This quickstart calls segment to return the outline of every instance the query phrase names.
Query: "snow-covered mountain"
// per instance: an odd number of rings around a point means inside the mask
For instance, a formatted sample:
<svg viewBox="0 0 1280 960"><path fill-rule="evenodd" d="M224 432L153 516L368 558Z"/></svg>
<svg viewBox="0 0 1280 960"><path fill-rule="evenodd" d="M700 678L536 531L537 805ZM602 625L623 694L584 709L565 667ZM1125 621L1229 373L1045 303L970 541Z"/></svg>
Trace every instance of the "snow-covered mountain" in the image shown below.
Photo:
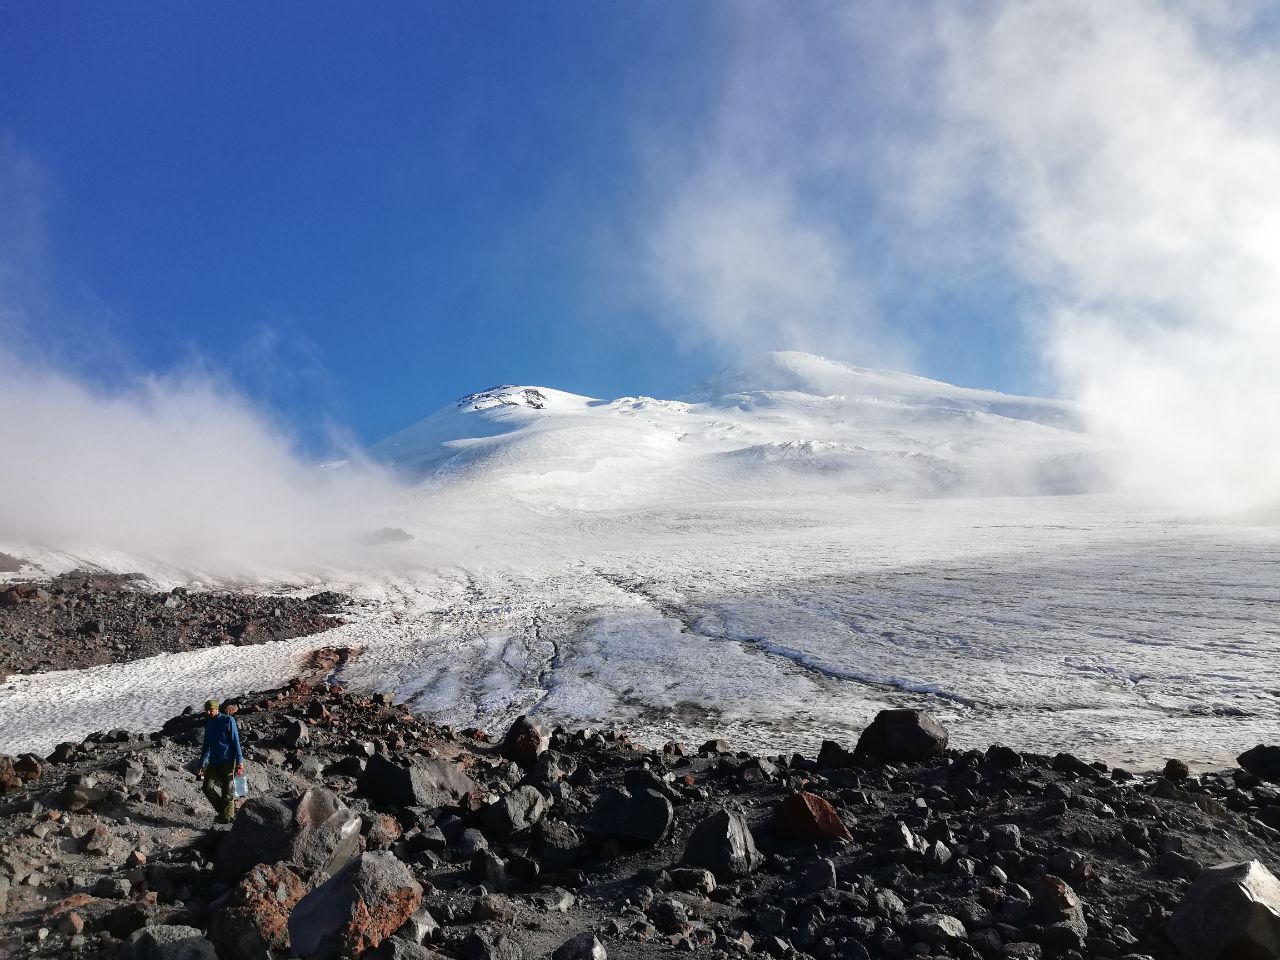
<svg viewBox="0 0 1280 960"><path fill-rule="evenodd" d="M1082 433L1070 404L960 387L901 373L863 368L803 353L774 351L724 370L674 401L635 396L603 401L543 387L504 385L470 395L375 445L372 456L435 486L495 489L518 501L590 508L690 500L755 498L792 492L899 493L913 496L1072 493L1097 488L1096 441Z"/></svg>

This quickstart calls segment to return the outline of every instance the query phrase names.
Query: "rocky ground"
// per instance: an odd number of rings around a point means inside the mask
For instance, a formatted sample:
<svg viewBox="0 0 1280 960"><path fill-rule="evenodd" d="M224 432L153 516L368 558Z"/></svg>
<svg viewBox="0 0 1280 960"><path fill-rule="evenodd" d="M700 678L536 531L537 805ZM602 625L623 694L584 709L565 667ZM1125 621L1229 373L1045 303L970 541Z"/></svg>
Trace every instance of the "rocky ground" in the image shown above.
<svg viewBox="0 0 1280 960"><path fill-rule="evenodd" d="M1256 958L1280 953L1280 861L1280 746L1243 754L1244 769L1194 776L1174 761L1162 776L1136 777L1070 756L1035 756L997 745L984 752L946 750L946 732L923 713L889 710L874 721L854 749L828 742L817 758L748 756L721 742L647 749L616 733L547 730L523 717L504 737L431 726L384 696L367 697L297 680L291 687L245 699L239 716L252 790L232 828L217 828L189 768L199 749L202 716L191 711L150 735L116 730L59 746L50 757L0 758L0 951L16 956L202 960L299 956L486 960L635 958L689 952L719 958L756 954L824 960L876 958ZM1247 864L1230 870L1205 869L1225 861Z"/></svg>
<svg viewBox="0 0 1280 960"><path fill-rule="evenodd" d="M155 591L140 576L77 572L47 580L0 584L0 681L7 675L58 669L75 669L224 644L253 644L313 634L343 623L336 614L350 601L330 592L306 599L230 592Z"/></svg>

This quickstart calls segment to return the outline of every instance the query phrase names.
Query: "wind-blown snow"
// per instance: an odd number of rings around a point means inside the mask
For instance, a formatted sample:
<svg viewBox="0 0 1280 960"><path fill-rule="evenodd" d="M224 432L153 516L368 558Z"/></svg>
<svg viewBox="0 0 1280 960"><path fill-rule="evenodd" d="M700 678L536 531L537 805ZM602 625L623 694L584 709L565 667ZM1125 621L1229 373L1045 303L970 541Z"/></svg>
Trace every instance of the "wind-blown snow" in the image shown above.
<svg viewBox="0 0 1280 960"><path fill-rule="evenodd" d="M783 353L725 372L680 400L596 400L541 388L504 386L475 395L386 440L374 453L421 478L418 499L400 519L414 541L388 545L387 575L295 575L291 590L344 589L365 601L348 625L320 636L249 648L223 648L89 670L11 679L0 687L0 750L47 749L53 742L104 727L155 725L186 703L280 682L296 670L301 652L323 645L361 646L342 678L361 689L388 689L437 719L495 729L526 710L574 724L617 724L655 740L724 736L746 747L813 750L824 735L850 739L885 704L923 705L943 716L961 746L1003 741L1049 752L1068 744L1085 754L1140 764L1171 756L1216 763L1273 734L1280 721L1280 533L1275 528L1177 517L1101 490L1091 469L1099 446L1076 429L1070 405L972 390ZM147 571L169 583L174 572L154 567Z"/></svg>

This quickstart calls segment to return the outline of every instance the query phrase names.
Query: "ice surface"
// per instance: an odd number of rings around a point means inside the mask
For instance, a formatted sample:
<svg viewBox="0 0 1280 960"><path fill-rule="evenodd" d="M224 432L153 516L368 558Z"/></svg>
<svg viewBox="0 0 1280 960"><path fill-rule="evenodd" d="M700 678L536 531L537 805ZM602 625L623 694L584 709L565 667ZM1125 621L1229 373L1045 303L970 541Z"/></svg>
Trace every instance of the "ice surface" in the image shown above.
<svg viewBox="0 0 1280 960"><path fill-rule="evenodd" d="M1280 728L1280 534L1276 527L1180 517L1102 491L1096 441L1074 430L1070 406L955 387L786 353L725 373L677 402L635 397L606 402L523 385L484 391L393 437L378 450L421 478L420 495L401 521L414 540L387 546L385 570L290 571L273 584L283 590L343 589L365 601L348 625L318 637L165 656L134 663L10 680L0 686L0 751L14 753L115 726L152 727L185 705L285 681L305 651L327 644L360 646L342 679L362 689L389 690L441 721L499 729L519 713L535 711L557 722L625 727L654 741L722 736L744 747L812 752L823 737L851 739L885 705L922 705L940 714L961 746L997 741L1050 753L1067 746L1085 755L1145 766L1169 756L1220 764ZM92 559L112 569L142 569L164 584L190 579L191 571L104 553ZM0 544L0 550L35 558L51 571L87 559Z"/></svg>

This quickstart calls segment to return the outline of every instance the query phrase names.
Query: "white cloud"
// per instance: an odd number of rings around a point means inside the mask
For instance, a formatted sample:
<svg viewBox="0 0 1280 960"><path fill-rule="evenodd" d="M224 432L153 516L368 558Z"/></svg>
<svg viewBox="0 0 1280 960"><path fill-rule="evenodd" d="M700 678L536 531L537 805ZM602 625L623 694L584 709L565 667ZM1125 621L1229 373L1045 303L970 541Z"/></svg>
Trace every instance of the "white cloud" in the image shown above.
<svg viewBox="0 0 1280 960"><path fill-rule="evenodd" d="M1080 399L1094 428L1115 441L1117 479L1126 486L1198 508L1236 508L1280 497L1280 135L1280 59L1257 33L1265 4L1206 0L992 0L973 4L748 5L734 8L723 82L700 135L653 153L661 173L643 250L656 296L693 335L739 350L797 346L861 361L900 363L911 354L883 305L895 284L918 282L943 290L965 272L982 277L998 263L1028 292L1026 322L1062 392Z"/></svg>
<svg viewBox="0 0 1280 960"><path fill-rule="evenodd" d="M1081 398L1095 426L1118 442L1120 477L1134 487L1198 507L1244 507L1280 497L1280 179L1280 114L1280 64L1273 55L1250 52L1244 5L1184 4L1136 0L1124 4L1044 1L986 5L979 16L946 16L940 34L946 56L942 137L985 158L983 179L969 185L1006 205L1013 226L1004 237L1007 258L1044 292L1039 315L1045 349L1067 392Z"/></svg>

